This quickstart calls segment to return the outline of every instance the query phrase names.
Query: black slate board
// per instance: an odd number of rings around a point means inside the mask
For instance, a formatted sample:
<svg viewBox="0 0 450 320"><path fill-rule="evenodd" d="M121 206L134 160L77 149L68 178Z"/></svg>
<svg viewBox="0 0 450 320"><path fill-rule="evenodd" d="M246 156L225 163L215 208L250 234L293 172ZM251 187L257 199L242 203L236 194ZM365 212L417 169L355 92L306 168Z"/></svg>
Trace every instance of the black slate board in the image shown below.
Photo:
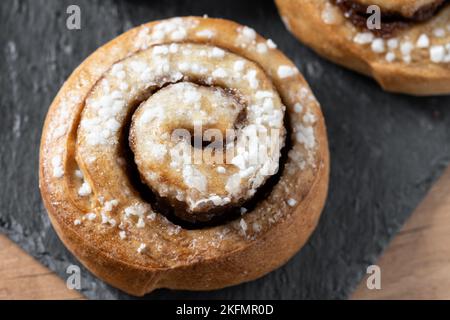
<svg viewBox="0 0 450 320"><path fill-rule="evenodd" d="M450 97L418 98L385 93L371 80L327 62L299 43L284 28L272 1L198 1L109 1L9 0L0 2L0 184L0 231L6 234L28 252L64 278L67 265L79 263L63 246L52 229L42 204L38 188L38 152L41 129L48 107L60 86L75 67L96 48L131 27L152 20L181 15L202 15L206 13L213 17L228 18L253 27L264 36L272 38L285 53L294 61L304 74L322 105L328 127L332 160L332 169L329 199L319 225L309 242L287 265L257 281L218 291L197 293L160 290L145 297L151 299L176 298L260 298L282 299L346 298L362 277L368 264L372 264L450 160ZM131 298L108 286L82 268L82 291L88 298ZM71 4L78 4L82 11L82 29L77 31L66 30L66 7Z"/></svg>

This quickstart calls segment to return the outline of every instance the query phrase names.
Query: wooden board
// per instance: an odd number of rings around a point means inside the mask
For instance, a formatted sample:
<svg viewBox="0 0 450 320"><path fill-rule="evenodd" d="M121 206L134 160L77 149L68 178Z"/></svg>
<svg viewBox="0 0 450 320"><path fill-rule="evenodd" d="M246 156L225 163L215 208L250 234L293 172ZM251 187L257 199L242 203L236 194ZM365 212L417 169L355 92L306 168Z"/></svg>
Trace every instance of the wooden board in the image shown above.
<svg viewBox="0 0 450 320"><path fill-rule="evenodd" d="M84 297L78 292L67 288L64 281L47 268L43 266L33 258L4 236L0 234L0 299L81 299Z"/></svg>
<svg viewBox="0 0 450 320"><path fill-rule="evenodd" d="M353 295L353 299L450 299L450 176L450 167L445 173L391 243L386 251L381 257L378 263L381 269L381 290L368 290L365 277Z"/></svg>

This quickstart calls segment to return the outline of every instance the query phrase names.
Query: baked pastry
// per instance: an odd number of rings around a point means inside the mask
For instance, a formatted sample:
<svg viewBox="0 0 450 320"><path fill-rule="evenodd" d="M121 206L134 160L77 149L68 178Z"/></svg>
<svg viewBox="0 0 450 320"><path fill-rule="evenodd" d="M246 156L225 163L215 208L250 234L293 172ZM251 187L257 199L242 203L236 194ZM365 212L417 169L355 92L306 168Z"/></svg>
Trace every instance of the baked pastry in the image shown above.
<svg viewBox="0 0 450 320"><path fill-rule="evenodd" d="M315 227L325 201L328 184L329 158L325 126L319 105L295 65L279 51L273 41L262 38L252 29L227 20L195 17L184 17L152 22L128 31L97 50L74 71L53 101L45 121L40 152L40 188L51 222L65 245L93 273L110 284L134 295L142 295L157 288L207 290L225 287L257 278L280 266L301 248ZM251 144L242 143L248 137Z"/></svg>
<svg viewBox="0 0 450 320"><path fill-rule="evenodd" d="M449 1L439 0L398 0L394 1L378 0L276 0L279 11L286 26L296 37L318 53L334 62L372 77L387 91L418 95L437 95L450 93L450 10ZM375 11L367 10L372 5L377 5L380 10L381 23L378 27L375 22Z"/></svg>

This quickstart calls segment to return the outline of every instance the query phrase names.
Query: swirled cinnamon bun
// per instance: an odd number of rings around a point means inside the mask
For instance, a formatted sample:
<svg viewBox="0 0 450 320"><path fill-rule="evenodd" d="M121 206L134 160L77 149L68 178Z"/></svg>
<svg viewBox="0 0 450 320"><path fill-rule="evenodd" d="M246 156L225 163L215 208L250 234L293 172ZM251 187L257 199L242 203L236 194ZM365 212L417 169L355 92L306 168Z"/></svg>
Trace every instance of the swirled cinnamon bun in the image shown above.
<svg viewBox="0 0 450 320"><path fill-rule="evenodd" d="M396 1L370 0L276 0L282 18L288 28L296 37L321 55L339 64L359 72L373 77L385 90L416 95L437 95L450 93L450 11L449 0L400 0Z"/></svg>
<svg viewBox="0 0 450 320"><path fill-rule="evenodd" d="M277 49L273 41L262 38L252 29L227 20L191 17L152 22L129 31L97 50L78 67L63 86L51 106L46 121L42 138L40 161L40 188L52 223L63 242L86 267L103 280L131 294L142 295L157 288L200 290L216 289L255 279L280 266L301 248L315 227L325 200L328 183L329 160L325 126L319 105L296 67Z"/></svg>

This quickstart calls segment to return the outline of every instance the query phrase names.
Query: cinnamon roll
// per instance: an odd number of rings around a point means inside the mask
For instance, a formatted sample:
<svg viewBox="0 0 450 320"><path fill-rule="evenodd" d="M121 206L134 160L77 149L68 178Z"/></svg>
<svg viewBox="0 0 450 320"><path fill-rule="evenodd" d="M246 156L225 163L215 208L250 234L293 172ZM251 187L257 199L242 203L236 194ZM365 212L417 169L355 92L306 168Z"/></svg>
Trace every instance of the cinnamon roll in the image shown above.
<svg viewBox="0 0 450 320"><path fill-rule="evenodd" d="M324 57L344 66L372 77L387 91L418 95L437 95L450 93L450 2L445 0L400 0L396 1L368 0L276 0L279 11L286 26L296 37Z"/></svg>
<svg viewBox="0 0 450 320"><path fill-rule="evenodd" d="M49 109L42 136L40 155L40 189L52 224L65 245L93 273L110 284L133 295L142 295L158 288L197 290L217 289L258 278L283 264L303 246L316 225L325 201L328 184L329 158L325 126L320 107L307 84L293 63L280 52L273 41L264 39L252 29L227 20L195 17L185 17L152 22L128 31L97 50L78 67L64 84Z"/></svg>

